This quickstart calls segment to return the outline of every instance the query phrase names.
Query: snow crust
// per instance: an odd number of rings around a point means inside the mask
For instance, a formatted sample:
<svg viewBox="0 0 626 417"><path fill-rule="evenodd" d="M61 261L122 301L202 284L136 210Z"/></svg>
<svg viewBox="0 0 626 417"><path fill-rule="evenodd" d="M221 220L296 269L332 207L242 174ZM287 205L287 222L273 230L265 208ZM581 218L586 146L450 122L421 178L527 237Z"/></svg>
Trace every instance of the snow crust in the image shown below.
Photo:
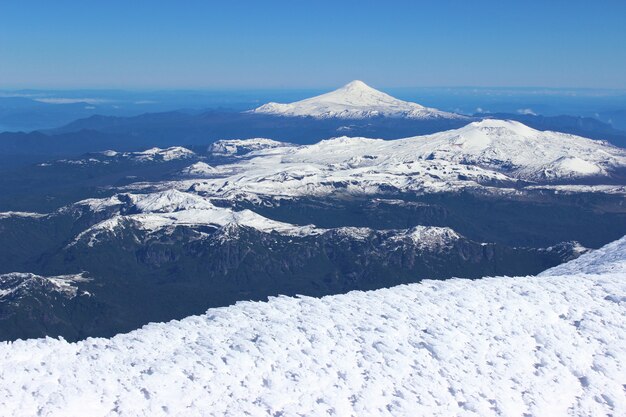
<svg viewBox="0 0 626 417"><path fill-rule="evenodd" d="M462 119L467 117L456 114L445 112L432 108L425 107L416 103L399 100L387 94L372 88L361 81L355 80L334 91L307 99L287 104L271 102L250 111L254 113L293 117L311 117L323 119L327 118L360 119L383 116L385 117L421 119Z"/></svg>
<svg viewBox="0 0 626 417"><path fill-rule="evenodd" d="M241 302L229 307L208 310L206 314L161 324L149 324L142 329L108 339L89 339L74 344L52 338L0 343L0 408L6 415L19 416L254 416L330 415L341 416L573 416L626 415L626 350L626 274L621 273L577 274L532 277L502 277L467 280L428 281L369 292L355 292L318 299L278 297L265 302ZM602 266L607 257L626 258L623 242L578 259L591 269Z"/></svg>

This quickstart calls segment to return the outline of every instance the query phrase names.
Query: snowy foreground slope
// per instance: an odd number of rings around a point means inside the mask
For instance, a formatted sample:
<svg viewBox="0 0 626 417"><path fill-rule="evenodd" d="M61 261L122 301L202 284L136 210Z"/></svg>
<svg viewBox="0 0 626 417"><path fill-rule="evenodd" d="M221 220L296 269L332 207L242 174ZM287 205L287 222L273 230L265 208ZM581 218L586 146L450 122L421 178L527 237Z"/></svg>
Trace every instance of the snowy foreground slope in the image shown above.
<svg viewBox="0 0 626 417"><path fill-rule="evenodd" d="M549 269L539 275L561 275L581 273L590 274L598 274L617 273L626 275L626 236L599 249L583 255L576 259Z"/></svg>
<svg viewBox="0 0 626 417"><path fill-rule="evenodd" d="M0 410L6 416L61 416L256 415L417 416L424 415L505 416L626 415L626 320L626 275L621 268L610 266L624 261L626 239L579 258L576 275L432 281L369 292L356 292L319 299L278 297L266 302L242 302L230 307L209 310L205 315L151 326L109 339L90 339L74 344L52 339L20 341L0 345ZM615 271L596 275L584 271Z"/></svg>

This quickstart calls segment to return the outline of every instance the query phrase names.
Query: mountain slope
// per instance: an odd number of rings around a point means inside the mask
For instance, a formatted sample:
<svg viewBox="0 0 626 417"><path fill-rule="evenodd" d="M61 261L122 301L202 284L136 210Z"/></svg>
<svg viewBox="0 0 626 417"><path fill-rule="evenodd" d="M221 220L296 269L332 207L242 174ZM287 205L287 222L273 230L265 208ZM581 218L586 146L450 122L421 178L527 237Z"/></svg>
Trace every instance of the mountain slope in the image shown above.
<svg viewBox="0 0 626 417"><path fill-rule="evenodd" d="M626 357L626 330L622 298L626 291L624 274L484 278L480 280L429 281L368 292L357 292L318 299L278 297L262 303L243 302L179 321L150 325L125 335L73 343L51 339L31 340L0 344L0 406L8 415L29 415L44 408L50 415L79 416L104 416L112 413L142 416L199 415L345 415L374 416L423 415L508 416L512 415L553 416L626 415L626 400L623 394ZM626 258L622 249L609 247L612 257Z"/></svg>
<svg viewBox="0 0 626 417"><path fill-rule="evenodd" d="M218 197L235 197L249 195L287 196L326 195L338 192L350 194L374 194L392 190L407 192L442 192L482 186L519 187L529 182L582 184L591 181L602 184L624 183L626 173L626 151L603 142L555 132L541 132L514 121L486 120L471 123L462 128L429 135L390 141L376 139L343 137L325 140L312 145L275 147L270 152L250 151L245 159L217 167L205 180L198 179L163 185L186 190L190 189Z"/></svg>
<svg viewBox="0 0 626 417"><path fill-rule="evenodd" d="M487 119L479 122L474 122L460 129L431 135L424 137L424 145L419 147L421 153L429 152L428 157L512 172L517 177L531 180L556 179L569 177L604 176L612 169L626 166L626 151L612 146L607 143L561 133L535 130L518 122Z"/></svg>
<svg viewBox="0 0 626 417"><path fill-rule="evenodd" d="M418 119L462 119L466 117L457 114L445 112L435 109L425 107L415 103L403 101L370 87L361 81L355 80L336 90L325 94L296 102L287 104L273 103L268 103L251 111L253 113L292 117L311 117L321 119L331 118L350 119L360 119L376 117L384 117Z"/></svg>
<svg viewBox="0 0 626 417"><path fill-rule="evenodd" d="M592 274L604 274L613 273L626 274L626 236L599 249L582 255L576 259L544 271L541 275L562 275L579 273Z"/></svg>

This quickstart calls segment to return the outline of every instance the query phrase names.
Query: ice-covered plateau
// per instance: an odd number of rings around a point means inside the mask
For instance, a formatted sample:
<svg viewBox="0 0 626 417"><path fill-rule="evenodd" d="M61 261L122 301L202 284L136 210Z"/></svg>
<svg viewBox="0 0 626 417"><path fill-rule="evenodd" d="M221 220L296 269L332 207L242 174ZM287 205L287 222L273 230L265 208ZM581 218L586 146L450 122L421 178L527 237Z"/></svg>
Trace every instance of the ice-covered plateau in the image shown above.
<svg viewBox="0 0 626 417"><path fill-rule="evenodd" d="M502 277L467 280L428 281L369 292L355 292L318 299L278 297L265 302L241 302L229 307L208 310L205 315L150 326L108 339L93 338L74 343L48 338L0 344L0 411L10 416L239 416L316 415L357 416L575 416L626 415L626 321L626 276L622 267L614 267L626 258L626 237L619 241L575 260L571 271L565 266L538 277Z"/></svg>
<svg viewBox="0 0 626 417"><path fill-rule="evenodd" d="M338 89L331 92L296 102L286 104L271 102L249 111L253 113L292 117L311 117L321 119L333 118L348 119L362 119L374 117L383 117L421 119L463 119L468 118L458 114L441 111L433 108L425 107L416 103L399 100L387 94L370 87L361 81L355 80Z"/></svg>
<svg viewBox="0 0 626 417"><path fill-rule="evenodd" d="M214 166L203 179L201 170L189 169L195 172L194 179L162 183L156 187L162 190L172 188L191 190L215 197L232 197L244 195L290 196L325 195L338 192L347 193L374 194L389 190L415 192L444 192L470 187L497 185L501 187L516 185L551 184L575 184L579 181L593 178L601 183L617 175L623 176L626 169L626 151L604 142L561 133L535 130L518 122L488 119L478 122L473 122L462 128L429 135L396 140L339 137L304 146L275 146L249 151L245 157L228 164ZM143 184L133 184L128 190L141 189Z"/></svg>

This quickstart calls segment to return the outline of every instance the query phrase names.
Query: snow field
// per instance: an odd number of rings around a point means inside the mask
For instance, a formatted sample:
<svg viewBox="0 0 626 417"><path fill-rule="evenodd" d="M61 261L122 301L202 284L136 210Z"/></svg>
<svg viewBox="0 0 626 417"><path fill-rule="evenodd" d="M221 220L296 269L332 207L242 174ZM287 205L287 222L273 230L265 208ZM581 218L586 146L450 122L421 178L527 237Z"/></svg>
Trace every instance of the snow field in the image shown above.
<svg viewBox="0 0 626 417"><path fill-rule="evenodd" d="M89 339L73 344L51 338L0 344L0 411L11 416L162 416L321 415L354 416L451 416L544 416L625 414L626 354L626 276L621 274L582 275L431 281L368 292L357 292L318 299L278 297L265 302L242 302L230 307L209 310L205 315L162 324L151 324L139 330L109 339Z"/></svg>

